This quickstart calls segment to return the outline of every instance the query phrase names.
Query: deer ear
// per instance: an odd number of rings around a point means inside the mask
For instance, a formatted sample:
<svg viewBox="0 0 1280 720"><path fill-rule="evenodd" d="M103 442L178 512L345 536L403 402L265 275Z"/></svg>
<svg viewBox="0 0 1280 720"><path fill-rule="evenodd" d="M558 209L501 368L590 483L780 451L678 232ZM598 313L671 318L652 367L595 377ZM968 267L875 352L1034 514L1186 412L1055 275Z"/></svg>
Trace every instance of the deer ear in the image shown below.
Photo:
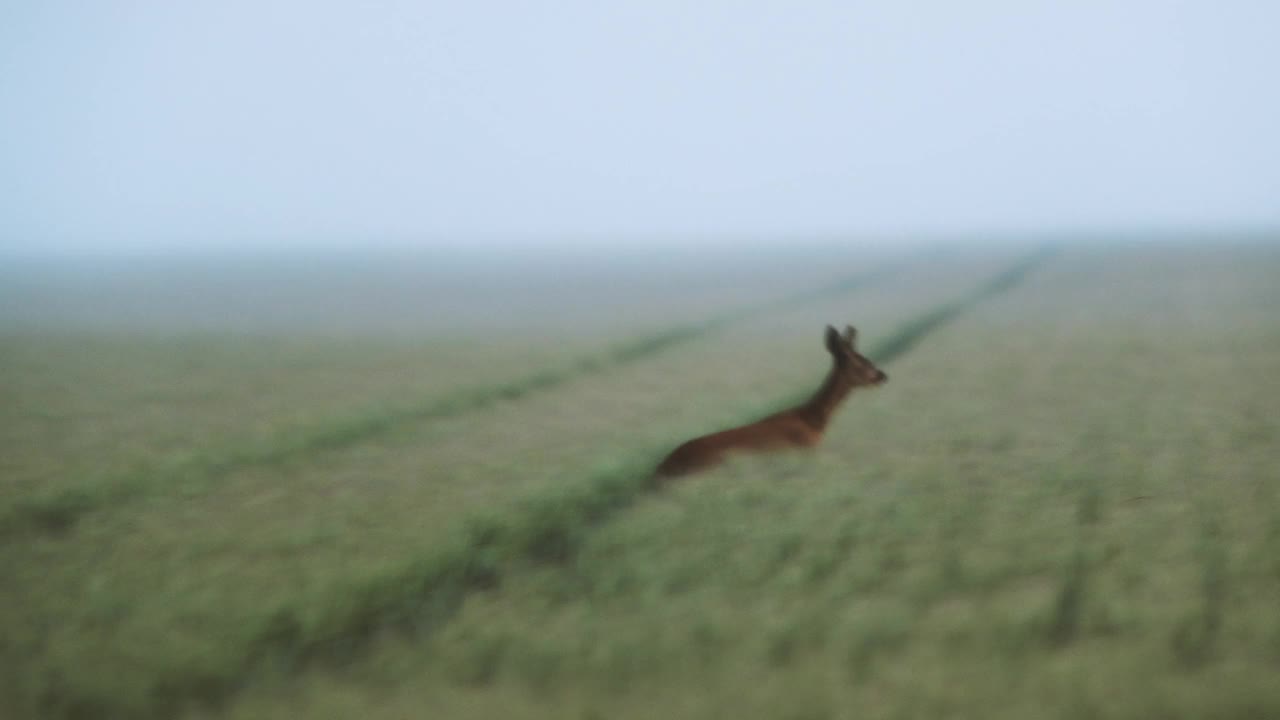
<svg viewBox="0 0 1280 720"><path fill-rule="evenodd" d="M825 335L825 344L828 351L833 354L838 353L841 340L840 335L834 327L827 325Z"/></svg>
<svg viewBox="0 0 1280 720"><path fill-rule="evenodd" d="M853 347L856 341L857 333L856 329L851 325L846 325L845 331L843 337L844 341L851 347Z"/></svg>

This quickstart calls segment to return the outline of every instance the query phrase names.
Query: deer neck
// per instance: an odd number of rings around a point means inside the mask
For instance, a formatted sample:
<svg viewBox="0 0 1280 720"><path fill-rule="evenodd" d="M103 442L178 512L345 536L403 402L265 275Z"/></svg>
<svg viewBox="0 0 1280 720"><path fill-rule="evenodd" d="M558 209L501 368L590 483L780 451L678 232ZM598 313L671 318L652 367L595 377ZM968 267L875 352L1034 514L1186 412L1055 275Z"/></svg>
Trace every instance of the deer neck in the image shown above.
<svg viewBox="0 0 1280 720"><path fill-rule="evenodd" d="M817 431L822 432L826 427L834 413L852 391L852 385L844 378L837 365L833 363L832 368L815 394L805 403L797 409L799 415Z"/></svg>

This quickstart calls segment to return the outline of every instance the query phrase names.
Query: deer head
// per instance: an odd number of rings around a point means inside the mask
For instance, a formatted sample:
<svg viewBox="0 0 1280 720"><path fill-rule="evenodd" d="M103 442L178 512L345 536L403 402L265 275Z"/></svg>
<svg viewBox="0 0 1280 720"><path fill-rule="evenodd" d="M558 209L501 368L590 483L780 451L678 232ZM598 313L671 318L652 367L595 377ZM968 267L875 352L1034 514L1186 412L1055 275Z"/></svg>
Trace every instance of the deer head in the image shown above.
<svg viewBox="0 0 1280 720"><path fill-rule="evenodd" d="M876 367L872 362L855 350L857 331L851 325L847 325L842 336L833 326L827 326L825 338L826 347L833 357L836 369L842 378L852 387L865 386L877 386L887 381L887 375Z"/></svg>

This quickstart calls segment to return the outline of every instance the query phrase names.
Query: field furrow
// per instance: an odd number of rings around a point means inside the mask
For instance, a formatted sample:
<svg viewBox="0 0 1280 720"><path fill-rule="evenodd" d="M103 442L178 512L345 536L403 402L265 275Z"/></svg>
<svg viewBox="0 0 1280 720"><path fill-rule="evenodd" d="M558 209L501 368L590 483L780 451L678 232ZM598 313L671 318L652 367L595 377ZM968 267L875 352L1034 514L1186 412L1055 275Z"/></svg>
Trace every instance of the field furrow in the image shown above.
<svg viewBox="0 0 1280 720"><path fill-rule="evenodd" d="M60 532L12 532L0 547L0 703L16 717L631 717L704 716L903 717L1267 717L1280 712L1271 676L1280 657L1280 628L1271 609L1280 593L1280 499L1275 471L1280 394L1279 255L1264 245L939 249L923 263L877 259L870 277L781 257L749 286L729 282L678 289L697 268L670 262L661 279L626 270L558 296L530 280L527 330L438 337L432 343L338 340L277 341L264 354L245 349L243 338L47 337L0 349L6 399L1 434L12 456L4 506L64 493L75 508ZM862 351L890 371L888 386L855 394L814 452L745 457L652 495L648 475L663 453L686 438L752 419L813 390L826 368L822 326L858 325ZM496 330L505 304L490 285L473 288L473 310ZM438 301L468 307L465 278ZM74 472L96 451L111 473ZM577 308L583 299L630 285L606 304ZM77 348L102 351L108 363L69 357ZM48 424L36 424L41 397L50 398ZM155 393L154 413L129 407Z"/></svg>
<svg viewBox="0 0 1280 720"><path fill-rule="evenodd" d="M22 479L9 485L8 507L0 508L0 537L32 531L65 532L86 514L152 494L180 493L190 497L237 469L271 466L364 443L416 423L444 419L548 390L581 377L612 370L702 338L760 314L779 311L890 280L908 263L891 259L878 267L769 301L737 306L695 323L680 324L614 344L605 350L564 352L567 357L543 360L518 345L471 342L474 365L504 367L513 379L482 381L461 391L447 384L460 374L482 378L486 375L423 361L415 368L400 366L394 375L378 371L379 384L361 397L350 394L359 384L343 385L344 393L326 393L324 386L301 384L298 377L288 377L283 392L273 392L274 405L261 401L261 388L285 376L279 366L267 378L242 377L239 392L221 401L266 421L236 439L170 452L159 461L140 462L136 458L156 455L162 427L120 430L142 416L134 401L153 404L152 396L166 391L150 373L134 377L142 386L98 395L110 404L99 409L107 429L89 436L95 460L80 461L89 468L74 471L45 464L38 472L24 471L19 458L14 476ZM169 396L153 410L153 417L172 416L175 407L188 404L203 392L180 376L170 378ZM164 347L162 357L142 356L168 372L179 373L202 352L199 342L192 347ZM39 366L42 358L25 343L17 342L11 374L66 378ZM31 415L28 406L49 401L50 389L29 386L10 410L15 416ZM227 412L215 410L183 425L186 436L204 420L211 421L204 432L226 436ZM298 422L287 413L289 401L324 419ZM146 444L127 453L107 449L123 439L143 438ZM6 438L13 447L49 447L37 438ZM14 421L15 431L51 433L52 427ZM75 407L63 417L61 428L94 412ZM113 366L96 362L83 369L109 374ZM114 414L130 406L133 410L121 416L129 422L113 424ZM321 393L322 402L300 399L307 393ZM107 376L78 381L110 385ZM56 347L45 351L43 359L58 358ZM359 414L345 409L352 405L370 408ZM353 375L370 368L344 368ZM320 356L325 350L312 347L309 353ZM341 367L329 370L331 383ZM93 348L79 348L78 352L102 352ZM212 382L227 384L225 376ZM417 376L406 383L410 370Z"/></svg>
<svg viewBox="0 0 1280 720"><path fill-rule="evenodd" d="M598 514L633 499L658 452L690 428L706 424L713 405L727 406L729 418L762 408L760 398L777 397L816 383L825 365L820 339L824 322L857 321L873 343L888 333L1000 276L1014 255L997 253L913 273L912 279L869 290L853 299L825 298L734 327L676 353L599 376L584 377L558 390L399 433L319 458L233 472L193 500L175 492L110 513L90 515L69 536L45 538L8 556L20 589L12 596L15 624L41 628L17 649L33 659L27 679L39 696L95 705L103 712L166 713L173 704L222 696L264 663L288 666L313 657L346 657L381 628L429 625L447 616L467 592L492 581L497 565L560 553ZM769 353L745 353L726 366L725 349L765 344ZM87 673L68 681L73 665Z"/></svg>
<svg viewBox="0 0 1280 720"><path fill-rule="evenodd" d="M1267 717L1280 713L1275 674L1280 627L1273 608L1280 591L1280 502L1274 467L1280 424L1271 409L1280 397L1280 338L1275 325L1277 255L1270 251L1126 248L1106 250L1065 251L1018 286L955 315L894 363L888 387L854 399L820 453L745 459L642 501L577 539L571 557L519 567L468 596L443 629L381 638L365 658L342 668L302 673L291 683L248 691L223 715L239 718L282 716L615 717L863 717L944 716L1024 718Z"/></svg>

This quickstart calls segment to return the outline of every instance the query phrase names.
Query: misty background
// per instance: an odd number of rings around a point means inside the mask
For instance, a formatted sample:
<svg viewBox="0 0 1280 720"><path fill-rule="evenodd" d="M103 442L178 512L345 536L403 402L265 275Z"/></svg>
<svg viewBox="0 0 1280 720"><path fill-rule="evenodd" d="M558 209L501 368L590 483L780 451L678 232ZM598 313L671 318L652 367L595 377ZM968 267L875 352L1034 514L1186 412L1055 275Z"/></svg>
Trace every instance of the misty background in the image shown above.
<svg viewBox="0 0 1280 720"><path fill-rule="evenodd" d="M0 329L366 333L543 332L559 327L621 333L620 321L667 326L672 318L830 285L905 246L1086 240L1271 238L1280 226L1280 93L1275 92L1280 5L1264 2L635 2L163 2L5 3L0 26Z"/></svg>
<svg viewBox="0 0 1280 720"><path fill-rule="evenodd" d="M1280 66L1280 5L1268 2L674 2L247 2L70 2L6 3L0 14L0 242L7 255L222 248L453 247L515 243L579 244L772 242L795 237L887 238L1171 231L1268 231L1280 225L1280 97L1274 82Z"/></svg>

